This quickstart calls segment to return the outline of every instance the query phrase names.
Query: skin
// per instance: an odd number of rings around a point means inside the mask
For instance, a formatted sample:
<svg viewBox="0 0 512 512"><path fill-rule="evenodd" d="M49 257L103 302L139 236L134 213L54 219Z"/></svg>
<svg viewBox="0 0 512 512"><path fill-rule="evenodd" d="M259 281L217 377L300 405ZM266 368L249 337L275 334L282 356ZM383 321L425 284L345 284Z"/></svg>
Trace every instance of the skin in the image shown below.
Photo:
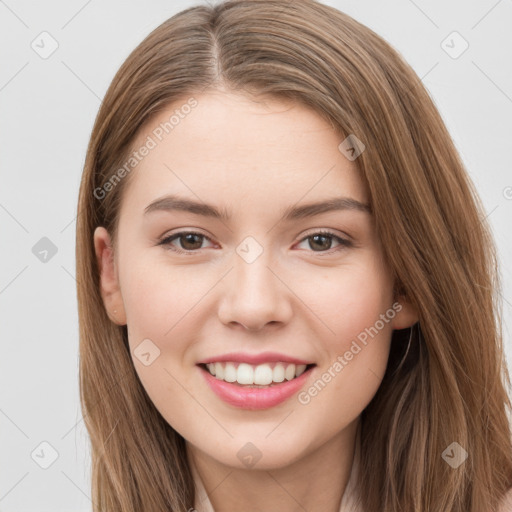
<svg viewBox="0 0 512 512"><path fill-rule="evenodd" d="M335 211L289 222L282 221L282 211L288 207L345 195L368 204L369 197L355 165L337 149L342 140L325 120L307 107L270 98L250 97L221 90L195 96L199 104L136 166L122 202L115 251L107 230L98 226L93 237L101 274L101 290L107 313L118 325L127 325L134 366L147 393L166 421L186 439L189 460L198 470L216 512L265 510L337 512L350 474L360 414L375 395L387 366L392 330L406 328L418 321L417 311L401 297L393 297L391 273L384 260L371 215L358 211ZM296 395L277 406L261 411L242 410L226 404L211 391L195 363L207 357L234 351L258 353L268 349L317 363L304 389L309 388L351 345L356 336L377 321L398 300L402 308L307 405L299 403ZM232 219L226 222L186 212L159 211L144 215L144 208L156 199L171 193L231 211ZM250 265L235 250L246 236L255 238L264 252ZM160 355L147 367L132 353L144 339L149 339L160 349ZM256 465L248 469L236 455L249 440L263 455ZM143 129L132 147L140 147L154 128L186 101L175 103ZM189 230L206 235L197 239L177 238L166 247L157 243L168 235ZM324 229L353 242L351 247L343 247L333 236L314 243L311 236ZM169 246L192 252L186 255L173 252Z"/></svg>

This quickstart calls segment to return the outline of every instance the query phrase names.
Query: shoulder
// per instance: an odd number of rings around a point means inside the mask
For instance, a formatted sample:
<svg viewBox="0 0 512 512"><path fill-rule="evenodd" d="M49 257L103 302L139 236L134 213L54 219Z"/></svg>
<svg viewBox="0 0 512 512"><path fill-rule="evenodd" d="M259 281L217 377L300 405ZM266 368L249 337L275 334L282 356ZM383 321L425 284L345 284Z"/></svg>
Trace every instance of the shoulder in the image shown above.
<svg viewBox="0 0 512 512"><path fill-rule="evenodd" d="M504 497L497 512L512 512L512 488L511 488Z"/></svg>

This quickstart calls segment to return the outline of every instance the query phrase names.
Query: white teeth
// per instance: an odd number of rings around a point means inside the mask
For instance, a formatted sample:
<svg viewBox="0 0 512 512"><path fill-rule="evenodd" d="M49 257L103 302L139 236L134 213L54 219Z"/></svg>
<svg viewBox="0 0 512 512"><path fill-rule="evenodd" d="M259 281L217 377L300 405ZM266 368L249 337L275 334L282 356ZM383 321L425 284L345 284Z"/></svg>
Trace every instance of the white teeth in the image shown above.
<svg viewBox="0 0 512 512"><path fill-rule="evenodd" d="M285 376L286 380L292 380L295 376L295 365L288 365L286 368L285 372Z"/></svg>
<svg viewBox="0 0 512 512"><path fill-rule="evenodd" d="M295 376L297 377L301 375L305 370L307 365L298 365L296 369L296 371Z"/></svg>
<svg viewBox="0 0 512 512"><path fill-rule="evenodd" d="M273 370L273 376L272 380L277 383L283 382L285 378L285 373L284 366L280 364L276 364Z"/></svg>
<svg viewBox="0 0 512 512"><path fill-rule="evenodd" d="M224 378L224 365L221 364L223 363L215 363L215 376L219 379L223 380Z"/></svg>
<svg viewBox="0 0 512 512"><path fill-rule="evenodd" d="M261 385L267 385L271 384L273 377L273 372L272 368L267 364L257 366L254 372L254 384Z"/></svg>
<svg viewBox="0 0 512 512"><path fill-rule="evenodd" d="M239 384L254 384L254 372L253 367L249 365L244 363L240 363L238 367L237 372L237 379L236 379Z"/></svg>
<svg viewBox="0 0 512 512"><path fill-rule="evenodd" d="M227 363L225 366L224 373L224 380L228 382L235 382L237 379L237 370L235 366L231 363Z"/></svg>
<svg viewBox="0 0 512 512"><path fill-rule="evenodd" d="M222 362L208 363L206 366L210 374L221 380L232 383L235 382L242 385L249 385L266 386L277 383L282 383L285 379L288 381L303 374L306 369L306 365L299 365L284 363L269 364L251 365L246 363Z"/></svg>

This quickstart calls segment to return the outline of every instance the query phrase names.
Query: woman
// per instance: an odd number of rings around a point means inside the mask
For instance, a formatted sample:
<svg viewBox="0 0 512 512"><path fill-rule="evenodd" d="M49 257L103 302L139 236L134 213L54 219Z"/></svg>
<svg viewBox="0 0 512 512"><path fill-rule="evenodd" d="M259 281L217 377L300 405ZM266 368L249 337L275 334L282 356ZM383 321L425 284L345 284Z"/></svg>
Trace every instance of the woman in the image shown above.
<svg viewBox="0 0 512 512"><path fill-rule="evenodd" d="M314 1L234 0L211 7L194 7L175 15L152 32L131 54L116 75L101 106L90 141L80 190L77 232L77 273L80 327L80 367L82 411L92 440L94 511L267 510L484 512L512 510L512 451L508 416L509 400L499 318L499 286L493 241L477 196L437 110L415 73L383 39L345 14Z"/></svg>

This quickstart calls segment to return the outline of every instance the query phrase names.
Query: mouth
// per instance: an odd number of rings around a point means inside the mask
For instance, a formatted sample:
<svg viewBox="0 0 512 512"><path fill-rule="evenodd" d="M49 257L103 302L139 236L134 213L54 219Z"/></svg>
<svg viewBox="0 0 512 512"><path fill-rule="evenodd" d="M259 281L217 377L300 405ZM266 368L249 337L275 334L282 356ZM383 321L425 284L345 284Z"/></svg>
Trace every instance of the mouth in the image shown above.
<svg viewBox="0 0 512 512"><path fill-rule="evenodd" d="M201 363L197 365L207 373L216 379L233 385L242 388L267 388L281 386L286 383L292 381L309 372L317 364L296 364L284 362L276 362L254 365L246 363L234 362L213 362L211 363Z"/></svg>
<svg viewBox="0 0 512 512"><path fill-rule="evenodd" d="M247 363L226 361L222 362L197 363L197 365L209 388L217 397L230 406L240 409L251 410L260 410L269 409L284 403L303 388L308 382L316 364L297 364L277 362L252 365Z"/></svg>

